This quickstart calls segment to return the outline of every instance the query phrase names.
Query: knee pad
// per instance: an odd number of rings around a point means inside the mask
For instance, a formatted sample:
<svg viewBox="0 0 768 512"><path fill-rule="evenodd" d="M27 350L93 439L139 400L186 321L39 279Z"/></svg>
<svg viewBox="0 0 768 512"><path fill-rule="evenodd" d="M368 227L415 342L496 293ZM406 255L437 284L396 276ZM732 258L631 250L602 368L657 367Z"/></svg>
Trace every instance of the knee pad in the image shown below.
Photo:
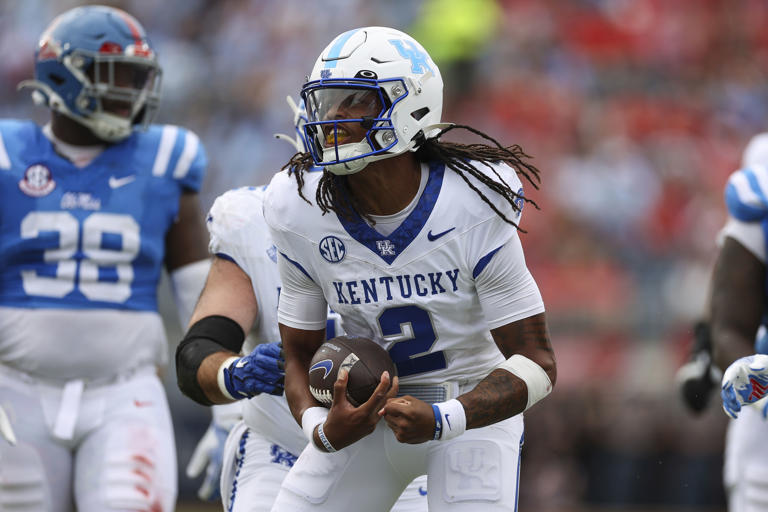
<svg viewBox="0 0 768 512"><path fill-rule="evenodd" d="M109 509L146 510L170 512L175 495L174 490L165 488L159 483L156 474L155 463L152 458L137 451L112 454L107 457L102 478L104 502Z"/></svg>
<svg viewBox="0 0 768 512"><path fill-rule="evenodd" d="M503 475L502 457L500 447L493 441L477 440L457 440L451 443L444 452L443 489L443 499L449 503L467 501L484 501L495 502L501 498L502 490L502 481L511 482L507 477L516 478L516 475Z"/></svg>
<svg viewBox="0 0 768 512"><path fill-rule="evenodd" d="M51 501L50 490L41 458L35 449L22 443L14 447L7 446L0 449L0 510L29 511L51 510Z"/></svg>

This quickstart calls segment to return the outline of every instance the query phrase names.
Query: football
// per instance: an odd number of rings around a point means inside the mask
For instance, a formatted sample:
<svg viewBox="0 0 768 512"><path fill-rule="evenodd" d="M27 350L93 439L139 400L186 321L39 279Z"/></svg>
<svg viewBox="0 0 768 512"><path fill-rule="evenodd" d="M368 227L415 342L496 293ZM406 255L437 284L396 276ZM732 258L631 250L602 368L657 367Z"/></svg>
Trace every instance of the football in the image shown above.
<svg viewBox="0 0 768 512"><path fill-rule="evenodd" d="M386 351L375 342L367 338L352 336L339 336L325 342L318 348L311 361L309 371L309 387L313 396L326 407L330 407L333 399L333 387L340 369L345 368L349 371L347 386L347 398L352 405L357 407L367 401L379 383L381 375L384 371L388 371L391 379L397 375L395 366Z"/></svg>

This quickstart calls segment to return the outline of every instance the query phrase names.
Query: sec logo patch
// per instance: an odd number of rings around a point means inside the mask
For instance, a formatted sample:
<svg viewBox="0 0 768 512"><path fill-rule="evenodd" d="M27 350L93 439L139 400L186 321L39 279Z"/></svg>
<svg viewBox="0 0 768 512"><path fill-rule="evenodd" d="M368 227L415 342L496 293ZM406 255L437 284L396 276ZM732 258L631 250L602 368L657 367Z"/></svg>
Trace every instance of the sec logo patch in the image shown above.
<svg viewBox="0 0 768 512"><path fill-rule="evenodd" d="M319 244L319 249L320 253L324 259L332 263L337 263L344 259L346 251L344 243L338 238L334 236L327 236L321 240Z"/></svg>
<svg viewBox="0 0 768 512"><path fill-rule="evenodd" d="M26 194L33 197L41 197L46 195L54 190L56 184L49 169L43 165L37 164L31 166L25 171L24 176L19 182L19 188Z"/></svg>

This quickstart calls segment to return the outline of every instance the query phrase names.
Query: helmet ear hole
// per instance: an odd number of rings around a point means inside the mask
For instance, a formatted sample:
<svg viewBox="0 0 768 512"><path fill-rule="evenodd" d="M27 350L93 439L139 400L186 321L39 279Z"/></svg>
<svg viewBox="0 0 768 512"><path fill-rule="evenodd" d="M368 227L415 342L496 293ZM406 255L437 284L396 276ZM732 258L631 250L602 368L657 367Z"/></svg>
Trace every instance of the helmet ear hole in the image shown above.
<svg viewBox="0 0 768 512"><path fill-rule="evenodd" d="M414 111L410 114L412 118L416 120L420 120L430 112L430 110L428 107L424 107Z"/></svg>
<svg viewBox="0 0 768 512"><path fill-rule="evenodd" d="M65 83L65 78L64 78L59 75L52 73L51 72L48 76L51 81L58 86L59 86Z"/></svg>

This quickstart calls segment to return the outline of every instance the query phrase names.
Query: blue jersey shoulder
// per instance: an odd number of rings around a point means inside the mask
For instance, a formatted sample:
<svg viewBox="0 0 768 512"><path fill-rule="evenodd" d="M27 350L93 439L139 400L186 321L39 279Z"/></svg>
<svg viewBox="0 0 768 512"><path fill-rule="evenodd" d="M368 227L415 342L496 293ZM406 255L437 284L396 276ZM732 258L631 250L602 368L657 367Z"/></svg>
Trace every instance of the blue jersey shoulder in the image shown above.
<svg viewBox="0 0 768 512"><path fill-rule="evenodd" d="M20 155L26 154L40 146L41 140L46 140L39 126L32 121L27 120L5 119L0 119L0 169L7 170L11 168L13 162L17 160Z"/></svg>
<svg viewBox="0 0 768 512"><path fill-rule="evenodd" d="M124 163L131 161L140 169L146 169L152 176L178 182L183 188L196 192L200 190L204 178L207 161L206 152L197 135L192 131L173 125L151 125L147 131L137 131L125 141L109 147L106 152L106 160ZM50 143L38 125L32 121L5 119L0 121L0 169L10 169L14 163L25 165L31 163L30 158L37 160L52 151Z"/></svg>
<svg viewBox="0 0 768 512"><path fill-rule="evenodd" d="M126 150L131 150L133 145L137 146L140 154L151 155L152 162L148 162L153 176L177 181L185 188L196 192L200 191L207 164L207 157L204 147L199 138L194 132L174 125L151 125L146 132L135 132L126 145Z"/></svg>
<svg viewBox="0 0 768 512"><path fill-rule="evenodd" d="M768 218L768 167L757 165L736 171L729 178L725 188L725 201L729 214L739 220L746 222L757 222Z"/></svg>

